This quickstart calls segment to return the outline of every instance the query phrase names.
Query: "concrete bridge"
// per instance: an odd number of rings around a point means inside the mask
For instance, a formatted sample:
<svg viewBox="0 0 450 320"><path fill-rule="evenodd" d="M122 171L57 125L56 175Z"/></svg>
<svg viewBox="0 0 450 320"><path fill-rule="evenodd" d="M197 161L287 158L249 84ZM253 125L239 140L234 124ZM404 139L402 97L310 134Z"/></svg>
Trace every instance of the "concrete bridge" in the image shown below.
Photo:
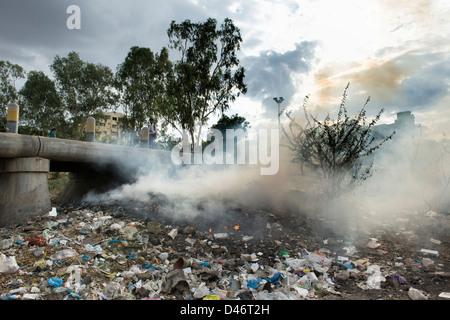
<svg viewBox="0 0 450 320"><path fill-rule="evenodd" d="M121 184L133 182L139 169L144 165L159 163L171 164L170 152L166 151L144 148L138 148L91 142L87 142L37 136L22 135L12 132L0 133L0 227L20 222L29 219L34 216L48 213L51 209L51 203L49 194L47 176L48 172L69 172L70 181L56 201L58 203L62 203L79 200L90 191L104 192Z"/></svg>

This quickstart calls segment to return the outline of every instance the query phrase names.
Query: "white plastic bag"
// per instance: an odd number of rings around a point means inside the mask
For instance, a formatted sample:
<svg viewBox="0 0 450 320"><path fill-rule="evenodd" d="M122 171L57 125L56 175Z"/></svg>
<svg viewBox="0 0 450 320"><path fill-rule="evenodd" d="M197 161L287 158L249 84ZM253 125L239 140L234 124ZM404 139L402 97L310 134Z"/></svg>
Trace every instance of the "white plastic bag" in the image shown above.
<svg viewBox="0 0 450 320"><path fill-rule="evenodd" d="M14 256L10 257L5 256L7 255L1 254L0 257L0 273L12 273L18 270L20 268L19 267L16 262L16 260Z"/></svg>
<svg viewBox="0 0 450 320"><path fill-rule="evenodd" d="M382 276L380 269L380 267L376 265L371 265L373 266L368 266L367 271L365 272L368 276L366 284L367 284L368 289L381 289L381 285L380 287L381 282L387 281L386 280L386 278Z"/></svg>

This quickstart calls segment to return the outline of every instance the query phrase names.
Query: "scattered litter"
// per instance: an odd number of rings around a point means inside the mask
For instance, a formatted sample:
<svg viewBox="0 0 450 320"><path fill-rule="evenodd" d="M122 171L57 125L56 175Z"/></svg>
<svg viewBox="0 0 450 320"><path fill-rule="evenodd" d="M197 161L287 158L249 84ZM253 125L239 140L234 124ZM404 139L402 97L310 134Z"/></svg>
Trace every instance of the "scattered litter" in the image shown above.
<svg viewBox="0 0 450 320"><path fill-rule="evenodd" d="M428 298L426 294L422 291L411 287L408 291L408 296L413 300L428 300Z"/></svg>
<svg viewBox="0 0 450 320"><path fill-rule="evenodd" d="M367 247L370 248L377 248L381 245L378 243L377 242L378 240L374 238L370 238L372 239L368 242Z"/></svg>
<svg viewBox="0 0 450 320"><path fill-rule="evenodd" d="M53 277L49 279L47 283L49 286L56 287L60 287L64 284L64 280L63 279L55 278L57 277Z"/></svg>
<svg viewBox="0 0 450 320"><path fill-rule="evenodd" d="M432 243L440 245L441 243L441 241L433 238L430 239L430 240Z"/></svg>
<svg viewBox="0 0 450 320"><path fill-rule="evenodd" d="M214 236L217 239L224 239L228 238L228 233L215 233Z"/></svg>
<svg viewBox="0 0 450 320"><path fill-rule="evenodd" d="M11 239L3 239L0 243L0 249L7 249L11 247L14 243L13 239L9 238Z"/></svg>
<svg viewBox="0 0 450 320"><path fill-rule="evenodd" d="M391 279L395 280L399 285L406 284L407 284L407 280L402 276L397 274L392 274L391 277Z"/></svg>
<svg viewBox="0 0 450 320"><path fill-rule="evenodd" d="M370 265L372 266L368 266L366 272L365 272L368 276L366 284L369 290L370 289L377 289L377 290L381 289L381 282L382 282L386 281L386 277L382 276L380 269L380 266L376 265Z"/></svg>
<svg viewBox="0 0 450 320"><path fill-rule="evenodd" d="M16 259L14 256L8 257L6 255L2 254L0 254L0 273L11 273L16 272L19 268L19 266L17 264Z"/></svg>
<svg viewBox="0 0 450 320"><path fill-rule="evenodd" d="M71 249L64 249L50 256L51 259L54 260L61 260L77 256L78 254L75 250Z"/></svg>
<svg viewBox="0 0 450 320"><path fill-rule="evenodd" d="M55 207L52 207L52 209L48 214L49 217L56 217L57 215L57 211Z"/></svg>
<svg viewBox="0 0 450 320"><path fill-rule="evenodd" d="M352 256L357 252L355 251L357 251L355 246L347 246L349 247L345 247L342 249L346 250L346 254Z"/></svg>
<svg viewBox="0 0 450 320"><path fill-rule="evenodd" d="M422 264L425 268L430 268L428 267L434 266L434 261L431 259L427 258L423 258L421 262Z"/></svg>
<svg viewBox="0 0 450 320"><path fill-rule="evenodd" d="M244 225L218 229L225 232L199 231L193 226L166 225L159 221L139 222L130 217L116 216L108 212L91 209L58 211L53 207L51 212L44 217L15 228L0 228L0 300L30 300L53 299L78 300L229 300L312 300L325 298L344 299L350 294L347 288L353 287L352 298L359 294L363 297L373 290L382 290L388 287L389 297L395 294L399 297L420 300L439 298L450 299L450 293L442 287L439 296L427 294L416 278L426 276L438 284L448 280L448 273L445 267L445 237L442 241L427 236L422 243L440 245L440 252L428 249L420 249L422 255L412 256L402 252L383 237L367 239L367 233L362 236L321 238L314 241L305 236L294 238L269 236L263 239L254 234L246 231ZM268 234L282 232L283 228L278 222L268 223L264 230Z"/></svg>
<svg viewBox="0 0 450 320"><path fill-rule="evenodd" d="M280 248L279 255L281 257L289 256L290 251L286 248L282 248L281 250Z"/></svg>
<svg viewBox="0 0 450 320"><path fill-rule="evenodd" d="M25 241L28 242L29 245L34 246L44 246L46 243L46 239L44 237L40 236L35 236L37 237L29 237L25 238Z"/></svg>
<svg viewBox="0 0 450 320"><path fill-rule="evenodd" d="M177 235L178 233L178 229L174 228L176 229L172 229L168 234L173 240Z"/></svg>
<svg viewBox="0 0 450 320"><path fill-rule="evenodd" d="M450 299L450 292L443 292L439 294L438 297Z"/></svg>
<svg viewBox="0 0 450 320"><path fill-rule="evenodd" d="M439 252L434 250L425 249L421 249L420 252L430 254L435 256L439 256Z"/></svg>

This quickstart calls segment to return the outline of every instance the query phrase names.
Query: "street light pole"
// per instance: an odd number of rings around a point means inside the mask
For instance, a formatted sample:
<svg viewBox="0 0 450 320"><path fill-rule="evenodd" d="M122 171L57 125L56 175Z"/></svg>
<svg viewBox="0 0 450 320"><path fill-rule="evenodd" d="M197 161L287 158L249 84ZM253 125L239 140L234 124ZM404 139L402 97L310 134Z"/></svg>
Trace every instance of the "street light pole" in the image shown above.
<svg viewBox="0 0 450 320"><path fill-rule="evenodd" d="M284 98L282 97L278 97L280 98L275 97L275 98L272 99L277 103L278 107L278 128L280 131L280 105L284 100Z"/></svg>

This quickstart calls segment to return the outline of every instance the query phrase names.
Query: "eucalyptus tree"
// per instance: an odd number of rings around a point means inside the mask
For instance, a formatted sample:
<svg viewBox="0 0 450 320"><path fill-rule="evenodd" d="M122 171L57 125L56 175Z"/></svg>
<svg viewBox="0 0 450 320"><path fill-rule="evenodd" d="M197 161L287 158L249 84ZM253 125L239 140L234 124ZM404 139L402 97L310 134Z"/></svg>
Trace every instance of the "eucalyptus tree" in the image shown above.
<svg viewBox="0 0 450 320"><path fill-rule="evenodd" d="M144 125L148 123L150 118L160 115L161 106L165 100L167 79L172 67L167 48L162 48L160 53L153 53L151 49L143 47L132 46L123 63L118 66L115 77L115 85L120 95L120 100L125 116L120 121L124 129L129 129L133 131L141 129Z"/></svg>
<svg viewBox="0 0 450 320"><path fill-rule="evenodd" d="M80 139L84 132L86 121L89 116L94 116L108 110L115 104L117 97L113 89L114 79L114 74L109 67L100 64L96 64L83 61L77 52L72 51L65 57L56 56L50 67L54 75L57 90L65 111L65 115L67 122L67 129L71 131L71 135L76 139Z"/></svg>
<svg viewBox="0 0 450 320"><path fill-rule="evenodd" d="M28 132L31 133L35 132L41 135L45 135L49 133L52 128L57 128L59 138L65 136L65 125L64 110L53 80L52 80L41 71L30 71L27 76L27 80L19 93L21 97L21 118L24 122L26 127L28 127Z"/></svg>
<svg viewBox="0 0 450 320"><path fill-rule="evenodd" d="M205 22L193 23L189 19L180 23L172 22L168 30L169 42L169 47L177 51L179 59L174 62L173 73L169 79L167 102L164 106L163 113L164 119L181 132L187 132L194 146L201 146L201 129L213 114L222 114L241 93L246 94L247 88L244 82L245 70L240 64L237 54L240 49L242 39L239 28L236 27L231 19L226 18L219 27L215 19L209 18Z"/></svg>

